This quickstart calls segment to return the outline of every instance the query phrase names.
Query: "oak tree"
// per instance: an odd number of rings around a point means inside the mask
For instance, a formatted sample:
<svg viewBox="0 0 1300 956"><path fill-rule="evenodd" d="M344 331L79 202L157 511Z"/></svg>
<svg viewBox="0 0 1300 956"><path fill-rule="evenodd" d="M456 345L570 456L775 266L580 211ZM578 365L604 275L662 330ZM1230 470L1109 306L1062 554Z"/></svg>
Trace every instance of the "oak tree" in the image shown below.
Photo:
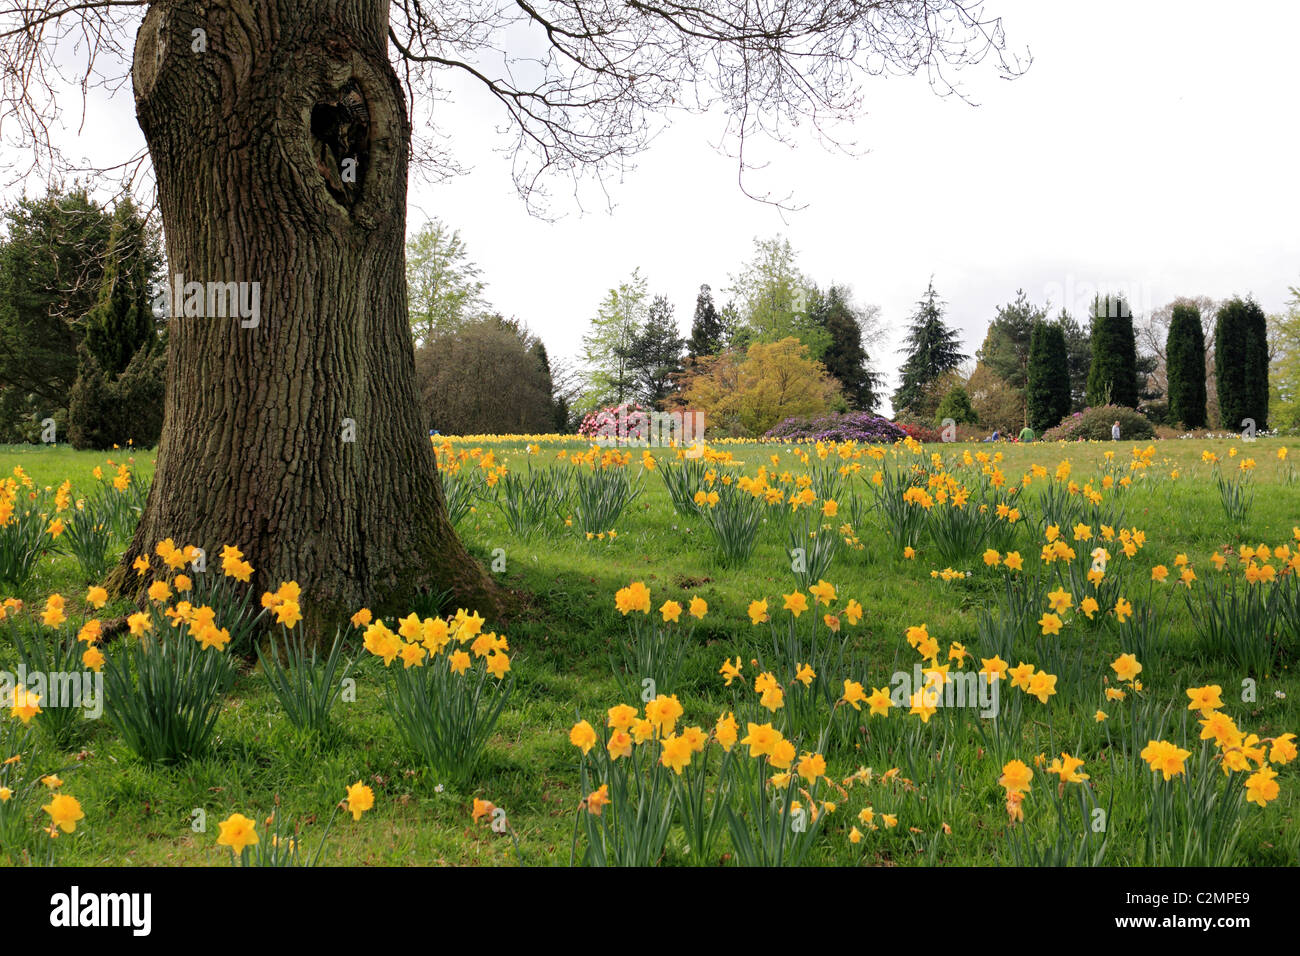
<svg viewBox="0 0 1300 956"><path fill-rule="evenodd" d="M861 113L865 77L924 73L938 93L957 92L950 71L991 57L1006 76L1021 73L1022 63L1008 55L1002 24L960 0L825 3L821 0L627 0L512 0L490 5L448 0L0 0L0 104L8 157L19 140L36 171L65 163L54 135L67 90L129 79L148 154L125 158L120 168L136 179L151 170L171 274L220 293L231 283L258 284L259 320L172 312L165 412L154 481L137 533L112 583L121 591L136 586L130 563L166 536L209 549L236 543L257 569L256 586L300 580L305 606L335 611L394 606L419 590L452 589L455 601L492 613L500 595L449 525L415 385L404 256L408 167L454 173L453 134L437 122L451 77L478 84L499 113L484 120L508 131L514 183L530 209L545 212L555 175L600 183L621 172L678 109L721 115L747 192L748 145L761 136L780 140L793 127L825 132Z"/></svg>

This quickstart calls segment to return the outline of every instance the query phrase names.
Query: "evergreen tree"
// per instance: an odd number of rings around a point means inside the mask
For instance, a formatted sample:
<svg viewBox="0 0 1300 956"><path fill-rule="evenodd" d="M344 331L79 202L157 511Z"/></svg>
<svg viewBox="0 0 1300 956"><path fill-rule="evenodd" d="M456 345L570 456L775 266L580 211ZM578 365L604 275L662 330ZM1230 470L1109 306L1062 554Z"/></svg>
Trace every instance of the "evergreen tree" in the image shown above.
<svg viewBox="0 0 1300 956"><path fill-rule="evenodd" d="M724 322L714 304L711 292L711 287L707 284L701 284L697 297L690 337L687 343L688 354L691 359L717 354L723 350L726 333Z"/></svg>
<svg viewBox="0 0 1300 956"><path fill-rule="evenodd" d="M1245 427L1243 423L1252 419L1257 431L1267 429L1269 365L1267 337L1267 319L1261 307L1252 299L1234 298L1223 305L1217 315L1215 341L1215 359L1216 385L1223 428L1234 430Z"/></svg>
<svg viewBox="0 0 1300 956"><path fill-rule="evenodd" d="M1040 321L1033 326L1027 374L1027 424L1038 433L1054 426L1070 413L1071 403L1068 350L1065 332L1060 324Z"/></svg>
<svg viewBox="0 0 1300 956"><path fill-rule="evenodd" d="M1063 308L1055 323L1061 328L1066 342L1068 361L1070 393L1070 412L1082 411L1087 405L1086 392L1091 362L1091 342L1089 332L1071 317Z"/></svg>
<svg viewBox="0 0 1300 956"><path fill-rule="evenodd" d="M645 325L634 337L631 350L630 366L636 385L638 400L656 409L673 390L674 378L682 372L682 352L686 345L680 334L673 312L673 307L663 295L655 297L650 305Z"/></svg>
<svg viewBox="0 0 1300 956"><path fill-rule="evenodd" d="M84 319L84 344L96 360L105 377L111 379L122 374L140 349L157 344L156 321L150 306L150 284L161 265L156 250L151 249L144 225L130 200L126 199L115 210L98 298Z"/></svg>
<svg viewBox="0 0 1300 956"><path fill-rule="evenodd" d="M1109 404L1137 408L1139 390L1136 339L1130 307L1123 296L1098 296L1094 301L1091 328L1091 361L1087 385L1087 401L1090 406Z"/></svg>
<svg viewBox="0 0 1300 956"><path fill-rule="evenodd" d="M849 290L845 287L833 285L824 294L815 289L811 296L810 316L828 332L830 344L822 359L828 373L841 383L843 396L849 408L856 411L873 411L878 402L876 394L880 378L870 368L867 354L863 346L861 320L858 310L853 305Z"/></svg>
<svg viewBox="0 0 1300 956"><path fill-rule="evenodd" d="M983 346L977 353L977 357L1013 388L1023 389L1027 387L1031 336L1036 325L1046 320L1046 309L1030 304L1023 290L1018 290L1015 301L999 307Z"/></svg>
<svg viewBox="0 0 1300 956"><path fill-rule="evenodd" d="M1046 327L1046 351L1047 365L1051 372L1053 401L1050 407L1050 414L1054 419L1053 424L1058 423L1070 414L1072 409L1072 399L1069 369L1069 346L1065 329L1057 323L1048 323Z"/></svg>
<svg viewBox="0 0 1300 956"><path fill-rule="evenodd" d="M103 410L97 430L124 445L128 438L145 448L157 440L157 430L150 423L161 419L164 358L161 338L150 305L150 292L162 267L158 239L128 199L111 211L99 208L80 191L64 195L52 193L42 201L22 201L7 213L11 236L0 251L0 390L7 398L6 418L19 410L38 419L48 416L66 423L73 438L77 431L70 406L82 374L91 378L81 392ZM0 421L0 432L23 438L21 422ZM118 381L134 366L133 378L124 384Z"/></svg>
<svg viewBox="0 0 1300 956"><path fill-rule="evenodd" d="M1160 356L1154 353L1138 353L1136 361L1135 370L1139 403L1153 402L1166 398L1166 393L1160 379Z"/></svg>
<svg viewBox="0 0 1300 956"><path fill-rule="evenodd" d="M107 376L95 356L84 343L79 350L79 375L69 395L68 423L70 443L77 449L107 450L115 446L126 447L129 443L139 448L152 447L158 443L163 422L167 357L163 346L143 344L120 374Z"/></svg>
<svg viewBox="0 0 1300 956"><path fill-rule="evenodd" d="M78 372L78 350L83 336L82 319L94 307L101 290L106 251L113 228L113 217L79 189L64 194L54 190L42 199L22 199L3 211L5 237L0 239L0 391L10 409L40 418L62 416ZM0 433L12 436L17 421L0 421Z"/></svg>
<svg viewBox="0 0 1300 956"><path fill-rule="evenodd" d="M956 369L966 357L960 350L958 333L943 322L943 302L939 300L931 280L925 295L917 304L917 310L911 318L905 345L900 351L906 353L907 357L903 365L901 383L891 399L896 414L911 409L920 401L927 386L945 373Z"/></svg>
<svg viewBox="0 0 1300 956"><path fill-rule="evenodd" d="M563 433L567 430L568 408L567 401L556 393L554 378L547 350L543 342L538 338L530 349L542 371L541 388L545 392L549 406L549 419L555 432Z"/></svg>
<svg viewBox="0 0 1300 956"><path fill-rule="evenodd" d="M116 440L117 429L113 419L113 409L108 400L108 384L101 367L95 356L83 343L78 352L78 374L69 395L69 441L77 449L105 449L121 443Z"/></svg>

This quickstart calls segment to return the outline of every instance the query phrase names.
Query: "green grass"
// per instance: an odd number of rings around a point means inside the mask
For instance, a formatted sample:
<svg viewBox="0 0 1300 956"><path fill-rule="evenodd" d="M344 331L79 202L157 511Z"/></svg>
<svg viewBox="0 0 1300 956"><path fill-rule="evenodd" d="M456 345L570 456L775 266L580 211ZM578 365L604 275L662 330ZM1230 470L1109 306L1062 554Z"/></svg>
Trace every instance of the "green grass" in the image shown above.
<svg viewBox="0 0 1300 956"><path fill-rule="evenodd" d="M748 602L765 596L779 619L780 594L794 589L783 534L765 533L747 567L719 569L702 519L676 515L659 475L647 474L644 492L617 524L616 540L591 540L556 521L524 543L511 537L496 506L481 500L460 525L461 536L485 565L504 549L503 583L529 596L525 611L507 625L517 685L472 788L457 791L424 770L399 740L383 707L379 662L366 656L359 669L357 702L338 705L339 733L325 742L291 729L262 674L243 672L222 713L211 753L174 768L155 768L139 763L102 721L88 722L85 738L68 754L43 754L87 812L74 837L58 840L58 861L95 865L228 863L229 852L216 845L217 822L236 811L261 820L277 805L282 819L299 821L310 852L346 785L362 779L376 790L375 810L357 822L340 813L321 861L332 864L568 864L579 793L578 758L566 735L579 716L599 727L619 693L608 658L626 624L614 607L614 591L635 579L648 584L654 606L699 595L710 604L684 666L680 692L687 722L708 726L734 702L717 672L723 658L741 656L750 688L763 632L749 625ZM843 778L865 764L880 774L894 766L915 785L856 787L831 818L810 863L979 864L1012 862L997 760L967 715L941 711L928 725L894 713L901 726L829 755L832 777ZM1147 544L1135 560L1144 569L1185 553L1202 577L1211 573L1210 554L1224 545L1289 542L1300 519L1300 487L1276 458L1279 440L1157 442L1151 485L1133 488L1125 524L1147 531ZM902 638L907 626L924 622L943 646L958 640L977 653L976 613L994 602L1000 578L975 557L961 568L972 576L952 583L933 580L926 548L910 561L898 556L878 527L857 528L864 550L840 554L828 575L844 601L856 597L867 611L850 644L871 689L916 659ZM1111 633L1070 625L1059 640L1081 656L1096 693L1061 693L1047 709L1031 699L1019 738L1006 754L1027 761L1064 750L1083 758L1102 807L1110 805L1107 865L1140 863L1150 772L1123 769L1094 716L1106 666L1123 648ZM1260 681L1255 703L1239 701L1240 669L1198 654L1188 611L1178 598L1170 606L1167 653L1161 667L1143 670L1144 697L1172 704L1175 724L1187 718L1185 688L1211 683L1223 685L1225 709L1241 727L1265 736L1300 730L1293 656ZM1280 768L1281 796L1266 808L1245 805L1242 837L1232 862L1242 865L1296 864L1300 840L1296 762ZM1228 525L1201 450L1232 448L1259 459L1257 498L1244 534ZM1013 482L1033 462L1052 470L1070 457L1078 482L1095 476L1108 450L1126 460L1132 443L998 446ZM76 492L105 457L66 449L0 447L0 475L20 465L40 487L71 478ZM1037 768L1021 831L1040 844L1057 832L1050 798L1056 780ZM55 590L79 597L84 588L69 558L44 560L25 596L29 601ZM865 798L880 812L898 812L899 827L868 834L856 847L845 838ZM784 445L724 445L753 470L778 453L782 470L802 471ZM519 845L469 817L475 795L505 809ZM496 457L524 465L522 444L493 444ZM1019 545L1028 568L1042 543L1027 530ZM0 623L0 668L13 668L16 658ZM995 450L989 445L927 447L946 454ZM674 833L665 863L690 862ZM142 478L152 469L152 453L136 453L133 467ZM557 446L543 445L534 463L551 460ZM195 811L206 813L206 832L194 832Z"/></svg>

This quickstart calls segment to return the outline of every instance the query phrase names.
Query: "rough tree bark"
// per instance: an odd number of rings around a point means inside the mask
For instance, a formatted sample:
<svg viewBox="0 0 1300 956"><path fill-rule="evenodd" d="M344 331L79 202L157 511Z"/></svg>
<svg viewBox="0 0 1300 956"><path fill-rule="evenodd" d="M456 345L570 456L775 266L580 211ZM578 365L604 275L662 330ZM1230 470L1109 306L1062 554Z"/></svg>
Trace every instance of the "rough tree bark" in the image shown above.
<svg viewBox="0 0 1300 956"><path fill-rule="evenodd" d="M173 317L168 321L169 357L165 419L152 489L132 545L110 581L119 594L139 587L130 562L165 538L202 547L214 558L208 573L220 573L217 552L224 543L239 546L256 569L255 586L273 588L283 579L302 582L304 612L330 618L364 606L397 610L417 592L452 589L455 603L495 616L502 593L463 547L447 519L433 452L418 409L404 270L407 164L411 132L399 83L387 57L388 0L182 0L151 5L136 38L133 73L137 113L155 167L170 271L187 282L260 283L260 322L253 328L237 317ZM354 184L344 172L345 159L356 159Z"/></svg>

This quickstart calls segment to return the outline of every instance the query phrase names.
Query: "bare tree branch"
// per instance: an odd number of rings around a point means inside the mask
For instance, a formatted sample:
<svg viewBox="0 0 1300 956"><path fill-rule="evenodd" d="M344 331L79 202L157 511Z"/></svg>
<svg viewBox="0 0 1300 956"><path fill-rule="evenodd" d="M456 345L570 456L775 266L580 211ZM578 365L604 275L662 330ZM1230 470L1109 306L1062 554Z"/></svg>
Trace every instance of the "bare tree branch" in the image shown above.
<svg viewBox="0 0 1300 956"><path fill-rule="evenodd" d="M439 127L433 109L450 95L442 83L460 76L486 91L497 109L516 188L535 215L548 209L547 184L557 175L572 178L576 197L580 183L621 174L664 128L672 112L719 113L723 132L715 146L737 161L737 181L746 195L787 209L791 200L750 190L751 174L764 166L751 155L754 140L789 145L805 129L829 147L853 152L857 145L840 137L839 127L863 113L865 78L924 73L935 92L968 100L949 73L993 57L999 74L1013 79L1029 65L1008 54L1001 19L985 17L982 3L953 0L458 0L434 4L424 0L393 0L388 7L391 57L404 85L414 131L411 159L423 173L446 177L461 171L449 154L449 131ZM97 84L111 88L129 75L131 41L145 0L0 0L0 142L29 158L28 166L11 168L13 177L68 167L52 136L63 120L57 104L65 88L76 85L84 95Z"/></svg>

